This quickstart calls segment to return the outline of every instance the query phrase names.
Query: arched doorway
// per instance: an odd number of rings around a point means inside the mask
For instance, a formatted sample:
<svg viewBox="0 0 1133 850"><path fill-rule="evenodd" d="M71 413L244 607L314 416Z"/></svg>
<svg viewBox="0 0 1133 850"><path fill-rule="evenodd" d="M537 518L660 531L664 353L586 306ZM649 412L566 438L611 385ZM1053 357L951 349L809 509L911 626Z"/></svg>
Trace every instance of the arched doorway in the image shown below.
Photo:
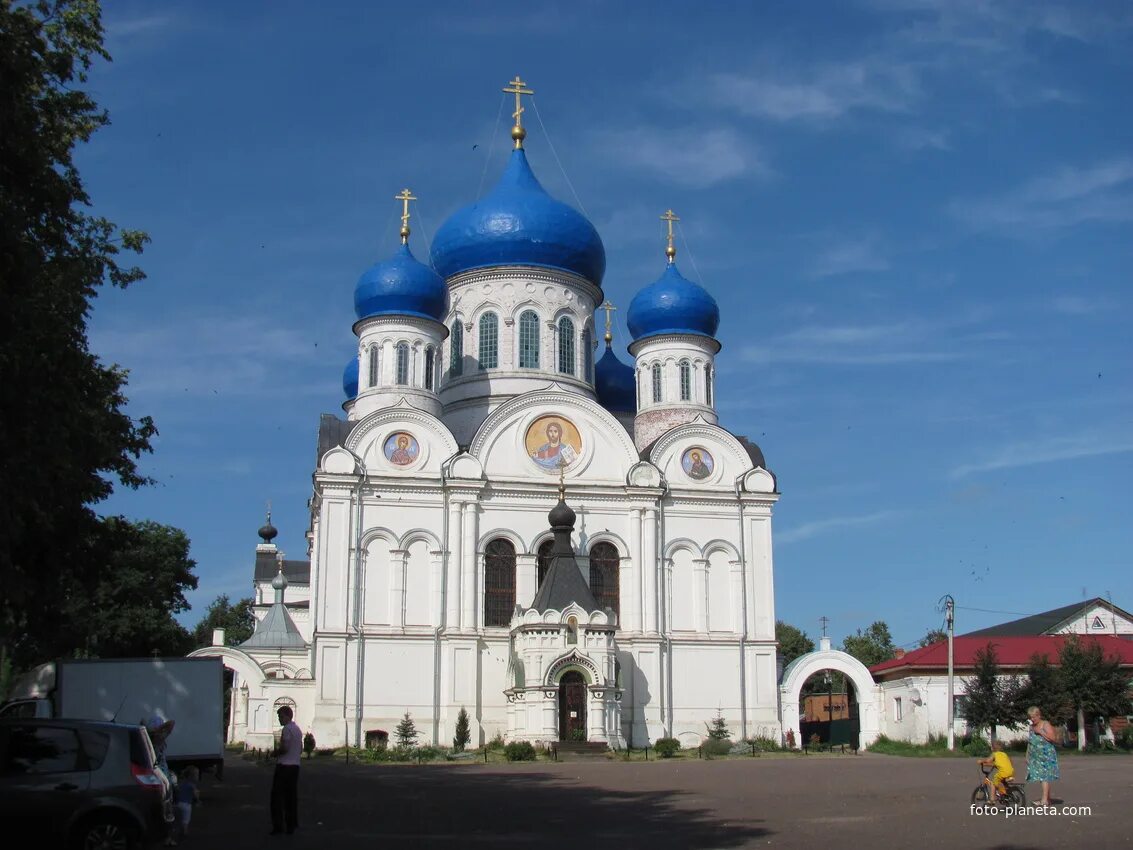
<svg viewBox="0 0 1133 850"><path fill-rule="evenodd" d="M845 676L848 692L852 690L854 711L853 727L857 732L857 744L863 749L873 742L879 734L880 714L880 689L865 666L850 654L829 648L829 640L825 639L821 649L798 657L785 669L780 687L781 720L784 732L793 731L796 743L801 746L805 741L801 726L801 700L803 685L816 674L821 674L825 671L837 671Z"/></svg>
<svg viewBox="0 0 1133 850"><path fill-rule="evenodd" d="M586 712L587 690L586 681L582 674L575 670L567 670L559 680L559 737L561 741L583 741L587 740Z"/></svg>

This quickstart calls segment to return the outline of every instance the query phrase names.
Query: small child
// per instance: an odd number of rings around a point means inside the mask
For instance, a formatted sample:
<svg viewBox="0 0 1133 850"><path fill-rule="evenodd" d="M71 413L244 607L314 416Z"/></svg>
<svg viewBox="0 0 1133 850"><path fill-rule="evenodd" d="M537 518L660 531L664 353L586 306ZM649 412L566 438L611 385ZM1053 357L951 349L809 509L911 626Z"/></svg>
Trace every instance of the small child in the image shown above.
<svg viewBox="0 0 1133 850"><path fill-rule="evenodd" d="M198 789L199 777L199 770L193 766L187 766L180 774L174 792L174 802L175 814L174 833L165 843L169 846L176 845L187 833L191 818L193 806L198 803L200 798Z"/></svg>
<svg viewBox="0 0 1133 850"><path fill-rule="evenodd" d="M994 784L997 800L1005 796L1007 792L1006 784L1014 777L1014 770L1011 760L1005 751L1002 741L996 740L991 745L993 751L990 757L979 761L981 765L994 768L991 778Z"/></svg>

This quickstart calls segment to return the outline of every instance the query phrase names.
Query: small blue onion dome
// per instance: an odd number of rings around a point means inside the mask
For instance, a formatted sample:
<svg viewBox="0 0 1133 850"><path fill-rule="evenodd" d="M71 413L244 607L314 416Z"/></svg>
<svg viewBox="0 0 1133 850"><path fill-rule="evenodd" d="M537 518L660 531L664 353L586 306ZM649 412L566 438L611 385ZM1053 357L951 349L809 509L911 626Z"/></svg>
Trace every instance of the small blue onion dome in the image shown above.
<svg viewBox="0 0 1133 850"><path fill-rule="evenodd" d="M713 337L719 325L719 309L714 299L705 289L681 275L675 263L669 263L659 279L638 292L632 300L627 317L628 329L635 340L663 334L693 334Z"/></svg>
<svg viewBox="0 0 1133 850"><path fill-rule="evenodd" d="M498 184L482 199L457 211L439 229L432 243L431 260L436 271L446 279L470 269L512 265L556 268L577 274L600 286L605 271L606 259L603 243L593 225L580 212L548 195L532 172L523 149L515 149Z"/></svg>
<svg viewBox="0 0 1133 850"><path fill-rule="evenodd" d="M359 385L359 358L356 356L347 363L343 373L343 389L348 401L357 397Z"/></svg>
<svg viewBox="0 0 1133 850"><path fill-rule="evenodd" d="M403 243L391 258L375 264L360 277L354 291L354 303L356 315L360 319L374 316L389 315L408 316L443 321L448 309L448 290L442 278L431 268L420 262L414 257L407 244Z"/></svg>
<svg viewBox="0 0 1133 850"><path fill-rule="evenodd" d="M614 413L636 413L636 385L634 371L631 366L620 361L608 345L605 353L595 365L595 386L598 403L607 410Z"/></svg>

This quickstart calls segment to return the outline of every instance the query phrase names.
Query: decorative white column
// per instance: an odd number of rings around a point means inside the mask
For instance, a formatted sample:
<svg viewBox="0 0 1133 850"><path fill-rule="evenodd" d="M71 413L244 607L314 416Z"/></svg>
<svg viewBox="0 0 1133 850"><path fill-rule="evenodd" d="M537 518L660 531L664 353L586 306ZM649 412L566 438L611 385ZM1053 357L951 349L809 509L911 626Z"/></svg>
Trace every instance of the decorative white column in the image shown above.
<svg viewBox="0 0 1133 850"><path fill-rule="evenodd" d="M729 571L731 591L730 596L730 621L729 630L738 633L743 631L743 614L742 600L743 592L742 571L743 565L740 560L729 561Z"/></svg>
<svg viewBox="0 0 1133 850"><path fill-rule="evenodd" d="M704 559L693 559L694 583L694 601L693 613L694 629L699 633L706 632L708 625L708 562Z"/></svg>
<svg viewBox="0 0 1133 850"><path fill-rule="evenodd" d="M623 629L643 630L642 614L643 608L643 580L645 571L642 556L641 535L642 531L641 512L640 508L630 508L629 513L630 527L629 542L632 570L630 574L630 582L625 587L623 598L627 601L626 611L627 617L625 622L621 624Z"/></svg>
<svg viewBox="0 0 1133 850"><path fill-rule="evenodd" d="M648 506L644 511L644 520L642 532L642 562L644 574L644 600L643 627L645 631L654 632L658 631L658 589L657 582L658 564L657 541L657 508Z"/></svg>
<svg viewBox="0 0 1133 850"><path fill-rule="evenodd" d="M451 500L448 506L448 540L444 542L448 549L447 570L447 581L445 589L445 618L446 628L450 630L458 629L460 624L461 535L461 522L462 518L461 503Z"/></svg>
<svg viewBox="0 0 1133 850"><path fill-rule="evenodd" d="M463 506L461 557L462 561L461 597L462 603L461 628L465 630L473 630L477 629L476 602L478 594L478 583L476 579L477 567L478 515L478 505L474 502L466 502Z"/></svg>
<svg viewBox="0 0 1133 850"><path fill-rule="evenodd" d="M392 340L387 340L382 343L381 349L380 368L381 383L383 386L390 387L394 385L396 381L396 360L394 344Z"/></svg>
<svg viewBox="0 0 1133 850"><path fill-rule="evenodd" d="M559 736L557 719L558 693L556 689L544 689L541 693L543 701L543 734L545 739L549 741L557 741Z"/></svg>
<svg viewBox="0 0 1133 850"><path fill-rule="evenodd" d="M392 628L403 628L405 621L405 575L407 556L407 550L391 549L389 552L390 564L390 620Z"/></svg>
<svg viewBox="0 0 1133 850"><path fill-rule="evenodd" d="M526 608L532 604L537 590L537 556L533 554L517 554L516 563L516 603Z"/></svg>
<svg viewBox="0 0 1133 850"><path fill-rule="evenodd" d="M429 550L431 577L430 623L434 626L440 625L444 616L443 577L443 549Z"/></svg>

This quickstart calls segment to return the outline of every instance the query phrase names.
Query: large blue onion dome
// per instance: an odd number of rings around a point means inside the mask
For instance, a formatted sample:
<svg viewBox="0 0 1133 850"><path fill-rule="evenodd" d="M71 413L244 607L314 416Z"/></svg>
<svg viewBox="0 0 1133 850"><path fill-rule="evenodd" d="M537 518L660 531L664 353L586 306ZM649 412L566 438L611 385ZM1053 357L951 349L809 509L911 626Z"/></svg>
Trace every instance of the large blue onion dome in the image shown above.
<svg viewBox="0 0 1133 850"><path fill-rule="evenodd" d="M357 397L359 386L359 360L356 355L347 363L343 373L343 389L348 401Z"/></svg>
<svg viewBox="0 0 1133 850"><path fill-rule="evenodd" d="M628 329L635 340L663 334L693 334L713 337L719 325L719 309L714 299L704 288L682 276L674 262L670 262L659 279L639 291L632 300L627 316Z"/></svg>
<svg viewBox="0 0 1133 850"><path fill-rule="evenodd" d="M575 273L598 285L602 282L606 263L604 246L594 226L580 212L548 195L532 172L522 148L516 148L499 182L483 199L456 211L439 229L432 243L431 260L436 271L446 279L470 269L510 265L548 267Z"/></svg>
<svg viewBox="0 0 1133 850"><path fill-rule="evenodd" d="M404 241L392 257L373 266L360 277L354 291L355 312L359 319L387 315L408 316L443 321L448 310L448 290L442 278L431 268L416 259Z"/></svg>
<svg viewBox="0 0 1133 850"><path fill-rule="evenodd" d="M636 383L633 367L620 361L608 343L606 351L595 365L595 386L598 403L607 410L614 413L636 413Z"/></svg>

